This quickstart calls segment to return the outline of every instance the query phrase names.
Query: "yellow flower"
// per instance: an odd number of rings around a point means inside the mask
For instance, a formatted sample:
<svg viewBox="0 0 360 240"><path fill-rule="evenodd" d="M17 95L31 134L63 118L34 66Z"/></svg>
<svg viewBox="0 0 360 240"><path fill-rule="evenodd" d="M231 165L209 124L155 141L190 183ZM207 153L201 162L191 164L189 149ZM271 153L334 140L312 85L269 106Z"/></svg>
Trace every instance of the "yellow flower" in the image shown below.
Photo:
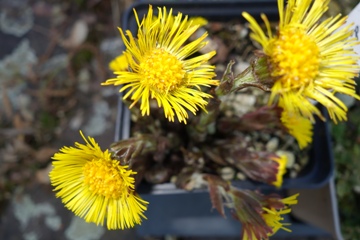
<svg viewBox="0 0 360 240"><path fill-rule="evenodd" d="M126 71L128 68L128 64L126 56L123 54L120 55L114 59L109 63L109 68L113 71L115 72L120 71Z"/></svg>
<svg viewBox="0 0 360 240"><path fill-rule="evenodd" d="M309 145L312 141L313 129L313 125L311 121L307 118L297 115L292 114L285 110L283 110L281 114L281 121L287 130L289 134L291 134L297 141L300 149L302 149Z"/></svg>
<svg viewBox="0 0 360 240"><path fill-rule="evenodd" d="M129 65L126 57L125 54L122 54L118 56L109 63L109 67L112 71L116 72L120 71L124 71L128 70L128 67ZM205 18L201 17L191 17L187 23L188 26L190 27L198 25L200 27L206 25L208 22ZM154 21L156 21L157 17L154 17ZM173 17L171 19L173 22L175 18Z"/></svg>
<svg viewBox="0 0 360 240"><path fill-rule="evenodd" d="M207 32L193 42L186 43L190 36L198 29L199 25L193 26L190 24L187 16L183 17L180 12L176 17L172 16L172 9L167 13L165 6L162 10L160 7L158 17L154 20L152 6L150 5L147 16L140 22L135 10L135 15L139 29L135 39L130 31L126 31L127 38L122 29L119 29L126 48L124 52L129 65L130 71L116 71L117 78L107 80L103 85L123 85L120 91L128 90L124 96L124 100L131 95L132 104L130 108L134 106L137 102L141 102L140 108L142 115L150 115L150 99L156 99L158 106L164 108L165 117L174 122L175 114L179 121L185 121L188 117L187 109L195 115L199 107L204 110L207 103L206 99L212 96L204 92L200 87L209 87L212 85L218 85L218 80L211 80L215 76L214 67L207 63L210 58L215 55L215 51L194 57L191 56L208 43L203 40L207 37Z"/></svg>
<svg viewBox="0 0 360 240"><path fill-rule="evenodd" d="M346 120L347 107L334 94L338 92L349 95L355 98L360 99L355 90L355 82L353 78L358 74L360 67L356 65L358 58L352 47L360 43L354 38L350 38L353 32L350 25L344 27L347 17L341 18L340 14L319 23L319 20L328 8L329 0L289 0L286 9L284 9L284 0L278 0L278 7L280 20L277 35L272 35L269 22L265 15L261 15L267 27L267 36L253 17L246 13L242 15L249 21L252 32L251 37L262 45L264 54L267 56L270 73L275 82L271 90L270 105L279 99L283 101L285 110L290 114L300 115L314 121L313 113L323 118L318 108L312 102L317 101L326 107L330 117L335 123L339 120Z"/></svg>
<svg viewBox="0 0 360 240"><path fill-rule="evenodd" d="M298 193L296 194L295 194L286 198L280 200L280 202L281 202L285 205L294 205L298 203L298 199L297 199L299 195L299 193Z"/></svg>
<svg viewBox="0 0 360 240"><path fill-rule="evenodd" d="M248 190L239 190L233 191L233 195L229 195L234 198L235 213L243 227L241 237L242 235L242 240L264 240L275 234L278 230L282 229L291 233L291 230L285 226L291 225L288 223L283 223L284 218L281 216L291 212L290 206L298 203L297 198L300 194L295 194L289 197L282 199L278 194L263 195L258 192L252 192Z"/></svg>
<svg viewBox="0 0 360 240"><path fill-rule="evenodd" d="M275 234L278 230L282 229L286 231L291 232L290 228L284 227L291 225L288 223L282 223L281 221L285 219L280 215L282 215L287 214L291 212L290 205L294 205L298 203L297 196L298 198L299 194L295 194L291 196L283 199L281 199L277 200L283 204L284 204L284 208L280 208L280 209L273 207L265 207L261 208L263 209L262 217L265 221L267 225L268 226L272 228L272 233L267 235L271 236Z"/></svg>
<svg viewBox="0 0 360 240"><path fill-rule="evenodd" d="M276 181L275 181L271 184L279 188L280 187L282 186L283 180L283 176L286 172L286 165L288 160L286 155L284 154L283 154L278 157L274 158L271 159L278 163L278 171L276 175Z"/></svg>
<svg viewBox="0 0 360 240"><path fill-rule="evenodd" d="M49 175L52 184L57 192L56 196L61 198L66 207L72 211L78 216L84 218L86 222L92 222L102 226L106 217L107 229L120 229L129 228L141 223L142 218L147 218L142 214L147 208L148 203L139 197L134 191L134 178L132 175L137 174L125 166L121 166L117 160L111 159L111 155L107 150L103 152L93 138L88 137L88 141L81 132L80 132L86 144L75 143L75 147L64 147L57 153L53 157L53 168Z"/></svg>
<svg viewBox="0 0 360 240"><path fill-rule="evenodd" d="M272 233L268 235L270 236L274 235L279 229L282 229L286 231L291 232L291 230L284 226L288 226L291 224L287 223L282 223L281 221L285 219L280 215L282 215L287 214L291 212L291 210L290 208L280 209L282 210L277 210L274 208L269 209L267 208L263 208L263 212L262 216L268 226L272 228Z"/></svg>

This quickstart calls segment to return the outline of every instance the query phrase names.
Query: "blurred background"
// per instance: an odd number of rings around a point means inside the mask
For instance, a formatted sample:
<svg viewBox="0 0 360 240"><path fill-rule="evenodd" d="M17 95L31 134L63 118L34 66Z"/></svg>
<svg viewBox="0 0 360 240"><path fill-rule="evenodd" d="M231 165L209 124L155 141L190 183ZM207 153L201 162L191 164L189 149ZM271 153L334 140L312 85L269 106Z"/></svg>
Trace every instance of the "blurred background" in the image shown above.
<svg viewBox="0 0 360 240"><path fill-rule="evenodd" d="M118 98L117 89L113 87L100 87L100 83L113 76L108 67L108 62L123 51L123 44L116 28L121 25L122 13L135 1L126 0L0 0L0 239L9 240L34 240L57 239L81 240L110 239L139 239L134 230L118 231L109 231L105 228L86 223L64 207L60 199L56 199L49 182L48 174L51 169L51 156L63 146L71 146L76 141L80 141L79 128L87 135L94 137L103 149L109 146L114 140ZM343 234L345 239L360 239L360 150L360 103L349 99L343 99L350 108L348 122L331 126L336 164L336 186ZM358 0L336 1L332 0L330 7L330 14L347 13L359 2Z"/></svg>

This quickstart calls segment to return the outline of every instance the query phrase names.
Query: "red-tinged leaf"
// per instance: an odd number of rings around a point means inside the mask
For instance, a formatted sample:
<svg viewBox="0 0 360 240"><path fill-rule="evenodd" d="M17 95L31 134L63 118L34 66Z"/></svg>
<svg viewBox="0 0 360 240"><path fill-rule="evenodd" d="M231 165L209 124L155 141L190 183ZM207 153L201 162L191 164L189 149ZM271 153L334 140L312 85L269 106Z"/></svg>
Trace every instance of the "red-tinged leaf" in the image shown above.
<svg viewBox="0 0 360 240"><path fill-rule="evenodd" d="M214 208L225 218L224 204L222 195L219 188L223 188L224 190L229 189L229 184L217 176L208 174L207 174L203 177L208 183L208 189L213 209Z"/></svg>
<svg viewBox="0 0 360 240"><path fill-rule="evenodd" d="M211 204L212 202L212 207L216 209L220 214L221 215L225 218L226 217L225 214L223 200L220 192L219 191L219 187L216 185L209 184L208 187L210 196Z"/></svg>
<svg viewBox="0 0 360 240"><path fill-rule="evenodd" d="M252 239L253 235L257 239L268 239L268 234L272 234L272 228L268 226L262 216L261 211L262 207L260 202L262 195L252 191L248 190L244 190L232 188L229 194L232 194L234 201L234 212L236 215L236 219L242 223L243 228L242 237L246 236L245 240L246 239Z"/></svg>
<svg viewBox="0 0 360 240"><path fill-rule="evenodd" d="M230 190L230 186L229 182L226 181L220 177L215 175L209 174L203 174L203 179L208 182L210 183L221 187L224 188L225 191L229 191Z"/></svg>

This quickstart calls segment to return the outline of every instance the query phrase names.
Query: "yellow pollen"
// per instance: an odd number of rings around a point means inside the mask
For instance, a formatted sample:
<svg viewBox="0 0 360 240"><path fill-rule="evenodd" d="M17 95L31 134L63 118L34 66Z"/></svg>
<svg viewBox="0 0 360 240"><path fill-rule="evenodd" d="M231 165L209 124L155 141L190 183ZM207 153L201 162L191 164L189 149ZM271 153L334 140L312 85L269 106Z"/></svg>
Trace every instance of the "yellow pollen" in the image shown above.
<svg viewBox="0 0 360 240"><path fill-rule="evenodd" d="M284 89L289 90L295 88L299 88L310 83L317 75L319 71L320 56L319 49L314 40L309 37L303 29L291 26L281 30L278 37L274 39L266 50L267 55L269 55L273 71L272 72L272 76L278 78L282 83Z"/></svg>
<svg viewBox="0 0 360 240"><path fill-rule="evenodd" d="M115 160L94 159L84 165L83 171L84 177L84 183L88 186L89 190L98 195L101 195L107 198L119 199L123 194L127 194L127 191L123 183L123 180L119 174L119 162Z"/></svg>
<svg viewBox="0 0 360 240"><path fill-rule="evenodd" d="M169 53L165 50L161 48L156 48L149 53L140 64L139 72L142 76L141 83L148 86L153 90L164 94L172 91L176 89L183 84L185 78L186 72L183 68L181 61L175 56Z"/></svg>

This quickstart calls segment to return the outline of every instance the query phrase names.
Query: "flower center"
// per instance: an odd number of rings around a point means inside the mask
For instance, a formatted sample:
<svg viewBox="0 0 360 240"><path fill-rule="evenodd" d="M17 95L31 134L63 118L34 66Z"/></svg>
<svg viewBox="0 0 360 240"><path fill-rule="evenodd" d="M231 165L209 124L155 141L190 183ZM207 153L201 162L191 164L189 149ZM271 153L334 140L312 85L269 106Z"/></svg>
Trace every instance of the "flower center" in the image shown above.
<svg viewBox="0 0 360 240"><path fill-rule="evenodd" d="M149 54L145 56L143 61L140 64L140 71L139 71L142 76L141 83L150 87L157 92L165 94L176 89L183 84L185 77L186 72L183 68L181 61L175 56L169 53L165 50L161 48L156 48Z"/></svg>
<svg viewBox="0 0 360 240"><path fill-rule="evenodd" d="M107 198L119 199L123 193L127 194L127 190L125 189L124 182L120 174L119 166L119 162L115 160L94 159L88 162L84 166L83 170L84 178L84 182L89 188L89 190L98 195L101 195Z"/></svg>
<svg viewBox="0 0 360 240"><path fill-rule="evenodd" d="M285 89L298 88L310 83L315 78L319 71L319 64L320 60L319 55L319 49L316 43L308 36L304 30L296 27L289 27L280 31L279 36L271 43L271 47L269 53L273 70L272 75L274 77L279 77L282 82Z"/></svg>

